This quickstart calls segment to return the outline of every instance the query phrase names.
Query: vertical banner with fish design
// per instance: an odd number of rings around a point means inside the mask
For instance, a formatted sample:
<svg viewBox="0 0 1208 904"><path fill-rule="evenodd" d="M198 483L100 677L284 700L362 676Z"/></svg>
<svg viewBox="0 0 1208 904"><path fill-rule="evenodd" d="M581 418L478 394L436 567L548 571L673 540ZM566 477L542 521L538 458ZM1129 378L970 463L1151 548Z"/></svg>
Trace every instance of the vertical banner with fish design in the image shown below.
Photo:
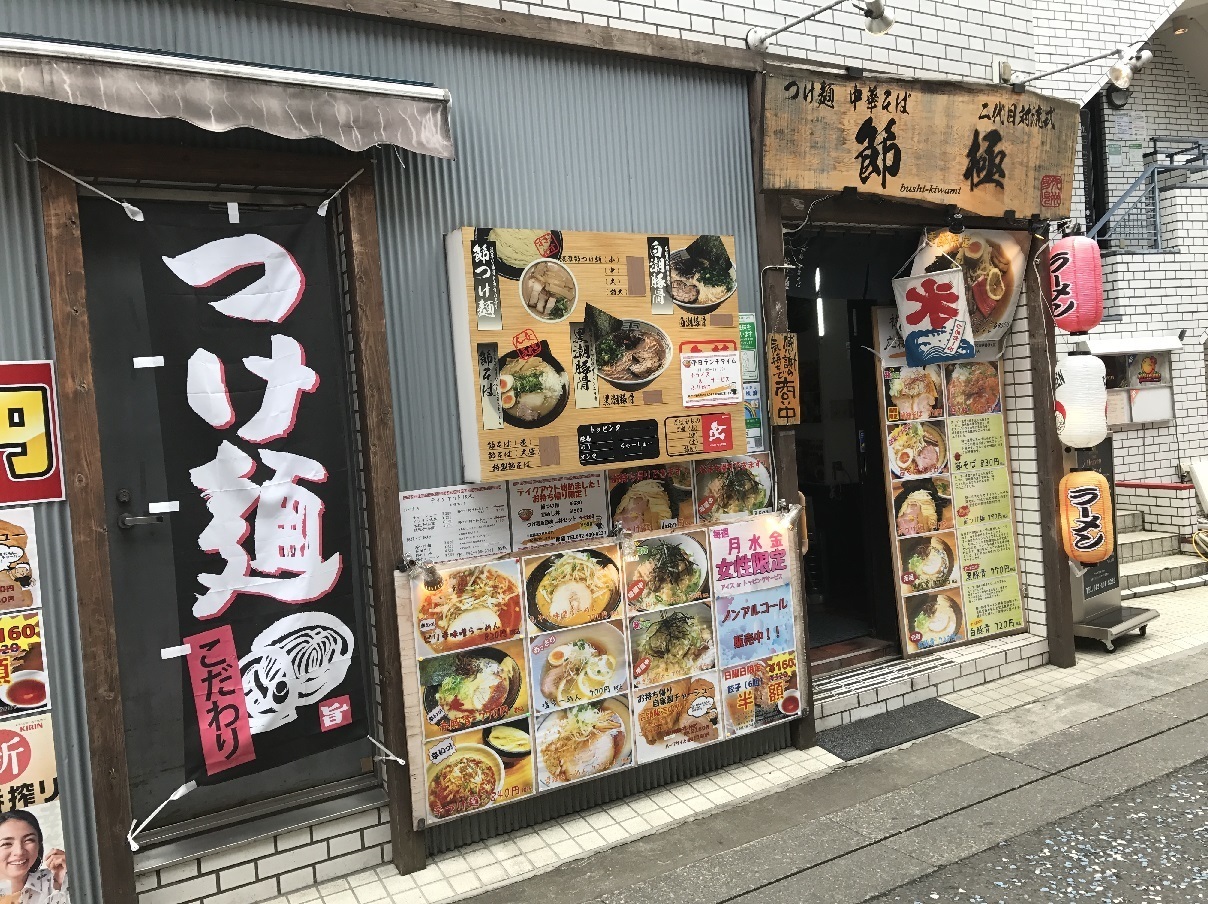
<svg viewBox="0 0 1208 904"><path fill-rule="evenodd" d="M909 343L896 334L893 308L877 309L876 332L882 422L886 447L886 473L903 650L908 655L1020 630L1025 627L1016 546L1016 526L1003 409L1002 375L999 362L984 354L971 361L909 366Z"/></svg>
<svg viewBox="0 0 1208 904"><path fill-rule="evenodd" d="M170 521L176 574L182 663L185 674L186 767L190 778L204 784L246 775L365 737L369 722L358 613L362 599L356 513L357 488L342 309L325 221L309 211L242 211L239 224L200 206L144 205L156 229L146 231L141 257L154 354L163 358L156 374L168 498L151 508Z"/></svg>

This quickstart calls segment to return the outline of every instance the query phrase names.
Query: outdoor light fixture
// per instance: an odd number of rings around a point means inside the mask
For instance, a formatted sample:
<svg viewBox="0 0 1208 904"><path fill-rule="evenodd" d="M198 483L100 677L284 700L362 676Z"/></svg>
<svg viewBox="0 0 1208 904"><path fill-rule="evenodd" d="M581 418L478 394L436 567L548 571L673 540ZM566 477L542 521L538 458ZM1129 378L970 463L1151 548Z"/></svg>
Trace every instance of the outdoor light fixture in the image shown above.
<svg viewBox="0 0 1208 904"><path fill-rule="evenodd" d="M1133 76L1154 58L1152 52L1146 49L1142 49L1129 59L1121 59L1111 66L1109 70L1109 78L1114 86L1122 90L1130 87Z"/></svg>
<svg viewBox="0 0 1208 904"><path fill-rule="evenodd" d="M1027 84L1074 68L1089 63L1117 56L1117 62L1113 64L1109 70L1108 76L1113 85L1121 89L1127 89L1131 83L1133 75L1154 58L1152 52L1146 49L1140 49L1134 54L1126 58L1125 48L1116 48L1104 53L1079 60L1073 63L1011 83L1015 93L1023 93Z"/></svg>
<svg viewBox="0 0 1208 904"><path fill-rule="evenodd" d="M777 29L767 30L753 28L748 31L746 41L748 48L753 51L765 51L771 38L797 26L843 4L849 0L835 0L830 3ZM886 34L894 24L894 19L887 9L884 0L852 0L853 4L862 11L866 18L865 27L870 34L877 35Z"/></svg>
<svg viewBox="0 0 1208 904"><path fill-rule="evenodd" d="M1185 15L1175 15L1171 21L1171 26L1172 30L1175 35L1183 35L1188 32L1190 25L1190 20Z"/></svg>

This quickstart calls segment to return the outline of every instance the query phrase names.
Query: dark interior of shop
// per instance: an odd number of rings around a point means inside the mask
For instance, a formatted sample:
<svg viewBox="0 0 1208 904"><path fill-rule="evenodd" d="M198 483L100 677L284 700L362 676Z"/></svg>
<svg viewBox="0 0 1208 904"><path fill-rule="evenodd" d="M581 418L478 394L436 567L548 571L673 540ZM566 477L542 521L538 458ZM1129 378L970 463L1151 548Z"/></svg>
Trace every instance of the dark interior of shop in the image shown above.
<svg viewBox="0 0 1208 904"><path fill-rule="evenodd" d="M899 636L879 412L878 390L879 366L873 352L873 308L894 305L891 281L918 246L918 230L857 230L807 227L785 231L786 259L798 268L788 276L789 328L800 336L802 423L796 430L799 485L807 503L810 549L804 560L811 667L816 675L900 655Z"/></svg>

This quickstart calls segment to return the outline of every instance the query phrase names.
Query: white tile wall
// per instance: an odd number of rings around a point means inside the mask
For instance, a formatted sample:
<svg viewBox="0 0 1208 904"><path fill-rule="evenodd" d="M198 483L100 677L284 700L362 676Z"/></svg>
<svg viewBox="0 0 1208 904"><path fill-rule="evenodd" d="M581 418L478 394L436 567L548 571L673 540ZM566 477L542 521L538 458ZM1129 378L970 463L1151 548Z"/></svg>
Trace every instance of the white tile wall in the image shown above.
<svg viewBox="0 0 1208 904"><path fill-rule="evenodd" d="M385 808L375 808L276 836L256 840L234 848L136 875L138 904L248 904L288 894L355 872L381 866L390 861L389 818Z"/></svg>
<svg viewBox="0 0 1208 904"><path fill-rule="evenodd" d="M1194 489L1164 489L1125 487L1117 486L1116 491L1116 504L1118 509L1128 511L1141 511L1144 515L1145 530L1175 533L1188 538L1198 526L1198 502Z"/></svg>

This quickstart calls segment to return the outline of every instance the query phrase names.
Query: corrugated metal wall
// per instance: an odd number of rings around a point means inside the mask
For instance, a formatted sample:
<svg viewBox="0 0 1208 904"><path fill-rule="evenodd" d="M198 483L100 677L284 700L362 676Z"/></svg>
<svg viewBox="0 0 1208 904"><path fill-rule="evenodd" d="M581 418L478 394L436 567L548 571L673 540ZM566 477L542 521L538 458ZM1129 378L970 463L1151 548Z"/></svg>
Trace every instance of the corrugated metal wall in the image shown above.
<svg viewBox="0 0 1208 904"><path fill-rule="evenodd" d="M465 224L647 233L719 233L736 235L743 310L755 311L757 276L745 77L734 74L455 35L352 17L244 3L165 0L10 0L0 7L0 32L78 39L272 64L432 82L452 90L456 162L378 151L379 208L402 488L432 487L462 481L442 236ZM127 119L63 105L4 98L0 100L0 300L7 328L0 332L0 359L53 355L34 169L12 151L13 140L31 147L40 136L235 147L282 147L284 143L251 132L212 135L179 123ZM91 823L80 689L85 678L69 654L51 658L64 797L73 828ZM52 654L78 650L66 506L42 506L39 523ZM86 867L87 834L74 829L67 838L73 850L73 898L99 902ZM285 145L293 151L332 152L330 144L304 142ZM757 744L783 745L787 740L778 732ZM493 830L485 825L465 830L473 835Z"/></svg>
<svg viewBox="0 0 1208 904"><path fill-rule="evenodd" d="M405 154L405 168L392 153L379 154L383 252L393 358L401 487L422 488L462 481L442 236L463 225L499 225L657 234L707 232L736 234L743 309L754 312L757 277L745 78L741 75L454 35L361 19L256 4L167 0L10 0L0 8L0 31L104 42L264 63L432 82L452 90L456 162ZM155 124L141 124L127 134L155 135Z"/></svg>

